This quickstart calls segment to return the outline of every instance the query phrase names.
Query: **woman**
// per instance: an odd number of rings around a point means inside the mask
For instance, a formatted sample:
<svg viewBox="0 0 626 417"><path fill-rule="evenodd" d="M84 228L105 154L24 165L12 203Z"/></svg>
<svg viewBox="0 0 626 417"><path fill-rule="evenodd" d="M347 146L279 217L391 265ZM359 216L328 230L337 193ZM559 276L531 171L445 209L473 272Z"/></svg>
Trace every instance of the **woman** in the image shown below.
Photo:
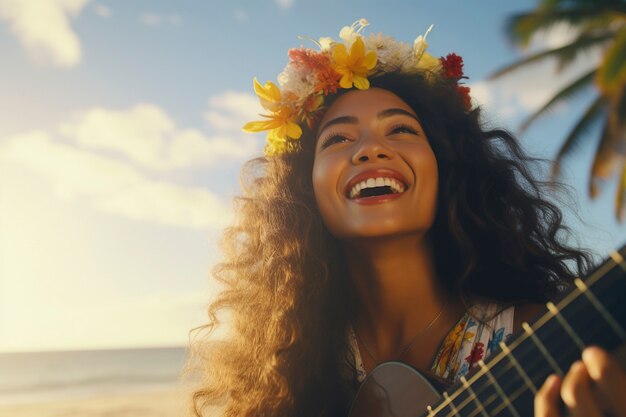
<svg viewBox="0 0 626 417"><path fill-rule="evenodd" d="M211 329L218 324L218 314L225 312L230 332L224 341L196 344L205 363L205 385L194 394L196 416L213 404L228 416L347 415L350 400L365 374L383 361L400 360L425 373L434 382L454 382L471 370L495 345L543 310L542 304L570 284L575 274L569 267L587 268L588 256L563 244L560 209L541 198L539 183L529 175L526 158L511 135L501 130L482 130L477 109L472 109L468 88L463 86L462 59L453 54L439 60L426 53L426 37L419 36L412 47L382 35L361 36L366 20L341 30L342 43L320 38L319 50L302 49L290 50L290 62L279 78L282 87L255 82L255 89L268 113L265 121L248 123L246 131L269 130L266 157L248 163L242 197L237 200L237 220L224 236L225 259L214 272L225 288L210 308ZM626 414L626 406L615 392L626 380L606 351L592 347L563 379L561 395L575 415L598 415L588 389L590 380L598 381L618 413ZM536 416L557 416L560 380L550 377L535 397Z"/></svg>

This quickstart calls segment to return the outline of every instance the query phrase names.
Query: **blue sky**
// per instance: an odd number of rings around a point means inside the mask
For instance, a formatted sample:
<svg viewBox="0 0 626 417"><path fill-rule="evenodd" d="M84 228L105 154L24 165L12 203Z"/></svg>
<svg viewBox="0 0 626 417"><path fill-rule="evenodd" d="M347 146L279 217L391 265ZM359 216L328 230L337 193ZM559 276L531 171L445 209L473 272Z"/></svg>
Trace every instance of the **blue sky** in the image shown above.
<svg viewBox="0 0 626 417"><path fill-rule="evenodd" d="M209 269L220 258L216 245L221 230L231 219L231 197L237 194L240 164L262 151L263 137L243 134L239 127L258 113L258 105L252 93L252 78L274 81L286 62L288 48L309 45L297 35L338 37L340 28L364 16L371 23L366 32L383 32L410 43L433 23L428 50L437 57L454 51L464 57L475 102L483 105L488 123L513 129L560 84L598 59L592 54L577 62L570 74L556 75L549 63L495 82L485 80L489 73L522 55L503 36L504 19L511 13L532 8L536 2L372 1L305 1L301 0L215 1L0 0L0 48L3 64L0 85L0 351L185 345L189 329L203 323L205 306L215 287L209 282ZM567 160L564 180L574 188L580 220L568 214L568 220L583 244L603 255L626 240L626 227L613 221L614 183L607 183L599 200L588 202L585 190L593 140ZM539 123L520 137L524 146L535 156L553 158L561 139L591 96L591 91ZM535 47L559 44L572 35L567 28L559 27L535 40Z"/></svg>

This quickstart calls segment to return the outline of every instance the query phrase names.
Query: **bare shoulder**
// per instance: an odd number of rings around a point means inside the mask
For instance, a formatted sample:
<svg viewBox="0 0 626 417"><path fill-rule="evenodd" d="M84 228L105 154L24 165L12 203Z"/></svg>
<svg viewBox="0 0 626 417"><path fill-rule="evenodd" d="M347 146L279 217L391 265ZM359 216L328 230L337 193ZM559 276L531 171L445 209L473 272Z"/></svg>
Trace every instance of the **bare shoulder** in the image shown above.
<svg viewBox="0 0 626 417"><path fill-rule="evenodd" d="M513 331L516 333L522 329L522 323L527 322L531 322L538 318L538 317L547 310L544 304L528 303L520 304L515 306L514 315Z"/></svg>

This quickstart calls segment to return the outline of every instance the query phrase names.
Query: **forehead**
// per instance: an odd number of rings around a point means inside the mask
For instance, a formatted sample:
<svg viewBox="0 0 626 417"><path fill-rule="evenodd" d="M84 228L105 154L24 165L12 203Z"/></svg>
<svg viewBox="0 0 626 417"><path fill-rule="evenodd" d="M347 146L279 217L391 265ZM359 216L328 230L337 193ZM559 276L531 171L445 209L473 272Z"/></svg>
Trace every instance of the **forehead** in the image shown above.
<svg viewBox="0 0 626 417"><path fill-rule="evenodd" d="M353 90L344 94L335 100L326 112L319 125L323 126L325 122L336 117L347 116L369 116L374 115L379 112L391 108L398 108L406 110L415 115L414 110L399 97L391 91L378 88L371 88L367 90Z"/></svg>

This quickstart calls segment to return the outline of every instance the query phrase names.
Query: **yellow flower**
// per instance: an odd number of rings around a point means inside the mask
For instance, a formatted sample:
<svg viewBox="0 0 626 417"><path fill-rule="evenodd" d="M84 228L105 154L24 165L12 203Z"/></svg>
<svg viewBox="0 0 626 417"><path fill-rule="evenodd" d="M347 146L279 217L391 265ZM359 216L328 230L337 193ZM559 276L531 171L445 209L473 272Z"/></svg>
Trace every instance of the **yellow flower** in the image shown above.
<svg viewBox="0 0 626 417"><path fill-rule="evenodd" d="M289 148L288 140L284 138L274 136L270 133L267 138L267 142L265 146L264 151L265 155L270 156L274 156L288 152Z"/></svg>
<svg viewBox="0 0 626 417"><path fill-rule="evenodd" d="M267 81L265 85L261 85L255 77L254 80L254 90L260 99L260 103L266 110L271 111L276 111L279 107L281 103L281 93L279 88L273 83L271 81Z"/></svg>
<svg viewBox="0 0 626 417"><path fill-rule="evenodd" d="M442 68L440 60L427 52L424 52L420 60L417 64L417 68L422 71L425 76L427 81L434 81L438 77L440 73Z"/></svg>
<svg viewBox="0 0 626 417"><path fill-rule="evenodd" d="M347 89L351 88L353 85L357 88L363 90L368 89L370 84L367 76L377 63L377 57L375 52L371 51L366 54L364 44L361 36L357 36L348 53L344 44L336 44L332 51L332 66L335 71L342 75L339 83L342 88Z"/></svg>
<svg viewBox="0 0 626 417"><path fill-rule="evenodd" d="M289 138L294 139L299 139L302 134L302 128L294 121L295 116L291 108L287 106L282 106L270 115L261 115L269 120L253 121L244 125L243 130L247 132L259 132L269 130L268 137L285 139Z"/></svg>
<svg viewBox="0 0 626 417"><path fill-rule="evenodd" d="M270 114L260 115L268 120L254 121L247 123L243 126L243 130L247 132L255 132L268 131L268 146L275 148L281 148L277 144L286 142L287 139L299 139L302 134L302 129L295 120L297 120L297 116L290 106L282 104L280 89L273 83L269 81L262 86L255 77L254 82L254 90L259 97L261 104Z"/></svg>

